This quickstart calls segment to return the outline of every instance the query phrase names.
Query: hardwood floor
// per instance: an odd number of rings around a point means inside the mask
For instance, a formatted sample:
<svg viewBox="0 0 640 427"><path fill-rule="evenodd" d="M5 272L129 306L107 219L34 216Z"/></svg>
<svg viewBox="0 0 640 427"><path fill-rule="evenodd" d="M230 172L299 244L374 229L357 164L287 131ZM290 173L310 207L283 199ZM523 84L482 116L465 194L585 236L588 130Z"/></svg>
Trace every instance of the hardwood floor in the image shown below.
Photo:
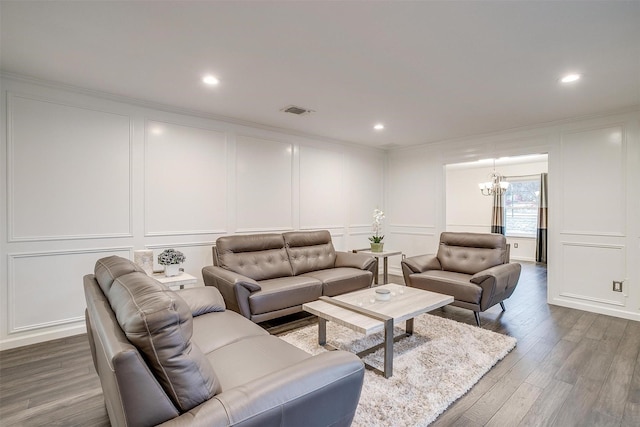
<svg viewBox="0 0 640 427"><path fill-rule="evenodd" d="M507 311L501 312L499 305L480 315L484 328L517 337L518 346L488 373L464 396L456 402L434 422L436 426L640 426L640 323L546 304L546 269L533 264L523 264L523 271L518 287L512 297L505 303ZM0 425L7 426L109 426L98 378L94 371L86 336L81 335L26 347L0 352ZM454 307L446 307L431 314L475 325L472 312ZM290 318L288 323L271 323L263 325L273 334L314 322L313 318L298 316ZM392 277L392 281L402 284L402 278Z"/></svg>

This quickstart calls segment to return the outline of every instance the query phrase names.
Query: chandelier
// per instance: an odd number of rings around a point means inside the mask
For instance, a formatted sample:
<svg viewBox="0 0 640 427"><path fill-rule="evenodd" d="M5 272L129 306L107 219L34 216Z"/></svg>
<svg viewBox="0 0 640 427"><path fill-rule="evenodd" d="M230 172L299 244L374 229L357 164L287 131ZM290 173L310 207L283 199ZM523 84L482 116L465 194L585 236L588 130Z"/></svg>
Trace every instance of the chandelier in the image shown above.
<svg viewBox="0 0 640 427"><path fill-rule="evenodd" d="M493 172L489 174L489 181L480 183L478 185L480 189L482 195L486 196L499 195L503 195L507 190L509 186L509 182L506 181L504 176L499 173L495 171L495 160L493 161L494 167Z"/></svg>

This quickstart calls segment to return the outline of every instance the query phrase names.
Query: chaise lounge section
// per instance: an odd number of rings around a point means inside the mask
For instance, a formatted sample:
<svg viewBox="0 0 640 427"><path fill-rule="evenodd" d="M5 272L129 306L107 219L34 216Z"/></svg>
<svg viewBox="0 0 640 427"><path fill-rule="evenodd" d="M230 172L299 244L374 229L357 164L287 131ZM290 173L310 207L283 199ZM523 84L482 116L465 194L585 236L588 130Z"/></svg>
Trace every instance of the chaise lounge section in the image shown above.
<svg viewBox="0 0 640 427"><path fill-rule="evenodd" d="M362 254L335 251L330 234L327 230L296 232L226 236L218 238L213 249L214 265L203 268L202 272L205 285L216 287L224 298L226 306L257 323L302 311L302 304L316 300L321 296L335 296L371 286L377 266L376 258Z"/></svg>
<svg viewBox="0 0 640 427"><path fill-rule="evenodd" d="M356 355L342 351L328 352L313 356L268 333L259 326L239 314L225 309L224 301L216 288L202 287L173 291L147 275L131 261L114 256L97 260L94 273L84 276L87 332L95 368L100 378L107 412L113 426L266 426L350 426L358 403L364 375L364 365Z"/></svg>

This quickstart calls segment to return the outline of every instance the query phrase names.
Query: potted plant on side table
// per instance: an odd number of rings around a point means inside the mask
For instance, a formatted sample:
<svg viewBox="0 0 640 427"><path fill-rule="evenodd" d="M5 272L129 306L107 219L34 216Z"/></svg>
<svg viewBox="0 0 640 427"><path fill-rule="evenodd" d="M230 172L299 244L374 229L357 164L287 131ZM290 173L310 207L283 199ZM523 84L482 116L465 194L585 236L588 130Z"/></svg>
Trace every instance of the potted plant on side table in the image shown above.
<svg viewBox="0 0 640 427"><path fill-rule="evenodd" d="M381 236L380 233L382 225L382 221L385 217L384 212L376 208L373 213L373 229L374 235L369 238L371 245L371 252L382 252L384 243L382 242L384 235Z"/></svg>
<svg viewBox="0 0 640 427"><path fill-rule="evenodd" d="M180 266L186 259L183 253L172 249L167 249L158 255L158 263L165 266L165 276L169 277L176 276L180 274Z"/></svg>

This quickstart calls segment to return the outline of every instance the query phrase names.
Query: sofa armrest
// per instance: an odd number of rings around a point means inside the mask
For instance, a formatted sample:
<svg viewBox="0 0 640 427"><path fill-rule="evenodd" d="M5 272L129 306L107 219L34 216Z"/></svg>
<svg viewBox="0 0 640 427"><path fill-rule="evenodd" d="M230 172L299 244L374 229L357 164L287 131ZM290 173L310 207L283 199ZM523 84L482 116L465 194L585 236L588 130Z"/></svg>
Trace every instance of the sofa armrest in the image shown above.
<svg viewBox="0 0 640 427"><path fill-rule="evenodd" d="M376 258L365 254L361 254L357 253L336 251L336 256L335 267L348 267L355 268L363 270L371 270L373 266L376 262Z"/></svg>
<svg viewBox="0 0 640 427"><path fill-rule="evenodd" d="M495 266L477 273L470 278L470 282L478 285L483 288L482 298L480 304L482 312L499 301L494 301L494 296L506 294L510 295L518 282L521 270L521 265L517 263L509 263Z"/></svg>
<svg viewBox="0 0 640 427"><path fill-rule="evenodd" d="M223 268L215 266L207 266L202 269L203 278L206 286L214 286L219 290L223 297L227 308L237 312L250 319L251 315L248 298L251 293L261 290L260 284L253 279Z"/></svg>
<svg viewBox="0 0 640 427"><path fill-rule="evenodd" d="M348 425L353 417L359 400L364 374L364 365L358 357L342 350L322 353L248 383L223 392L204 403L174 419L161 425L166 426L180 426L193 425L224 426L247 423L253 425L277 425L287 427L306 425Z"/></svg>
<svg viewBox="0 0 640 427"><path fill-rule="evenodd" d="M220 312L225 311L226 306L223 298L220 292L217 288L209 286L204 287L200 287L177 290L175 292L186 301L194 317L211 312Z"/></svg>

